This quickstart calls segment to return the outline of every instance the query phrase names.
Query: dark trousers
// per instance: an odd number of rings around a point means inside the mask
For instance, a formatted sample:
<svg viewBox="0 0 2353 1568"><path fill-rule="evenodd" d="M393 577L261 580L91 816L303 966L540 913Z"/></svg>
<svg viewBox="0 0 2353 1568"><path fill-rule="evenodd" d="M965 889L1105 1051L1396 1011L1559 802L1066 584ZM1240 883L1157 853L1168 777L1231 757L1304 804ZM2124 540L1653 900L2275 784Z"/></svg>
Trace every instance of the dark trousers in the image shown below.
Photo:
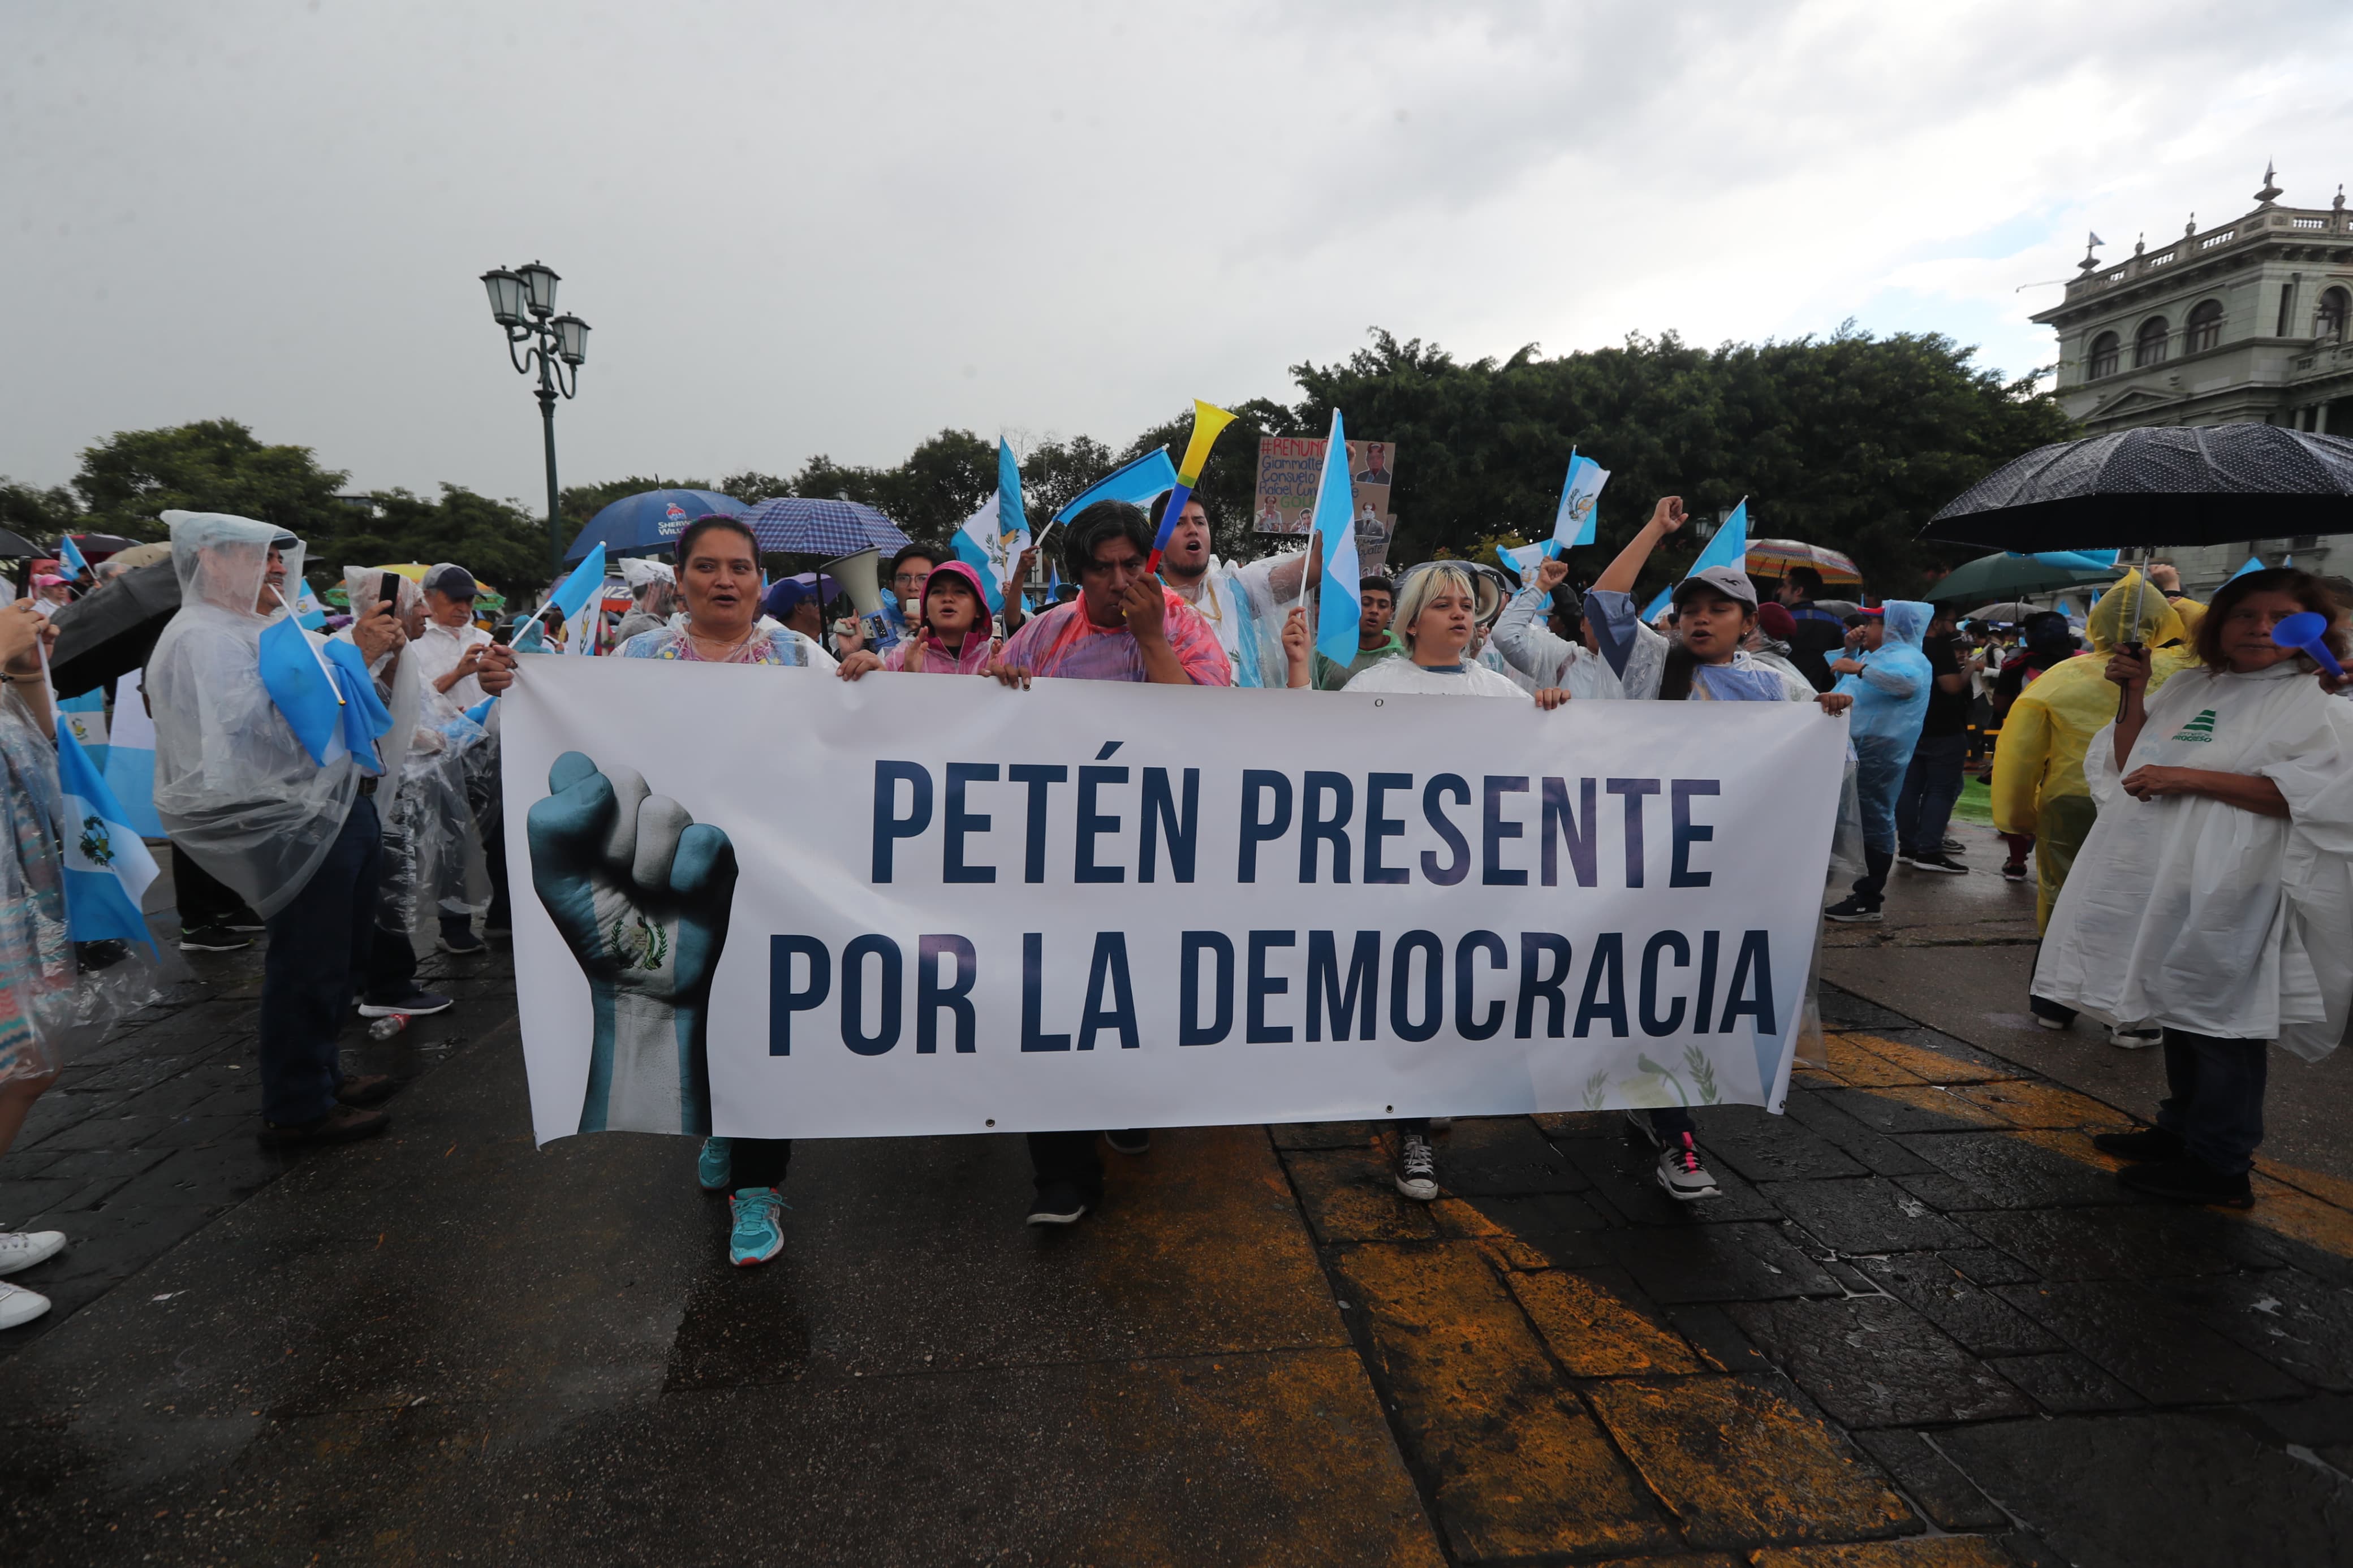
<svg viewBox="0 0 2353 1568"><path fill-rule="evenodd" d="M2163 1047L2169 1094L2158 1106L2158 1126L2179 1136L2190 1154L2224 1173L2242 1173L2251 1169L2253 1152L2263 1139L2263 1104L2266 1088L2268 1041L2220 1038L2168 1027L2164 1030Z"/></svg>
<svg viewBox="0 0 2353 1568"><path fill-rule="evenodd" d="M1027 1134L1036 1187L1041 1191L1053 1183L1066 1182L1075 1185L1090 1204L1100 1199L1103 1183L1103 1163L1098 1146L1099 1131L1064 1131L1033 1132Z"/></svg>
<svg viewBox="0 0 2353 1568"><path fill-rule="evenodd" d="M731 1184L738 1190L749 1187L769 1187L781 1190L786 1182L793 1144L792 1139L729 1139L732 1161Z"/></svg>
<svg viewBox="0 0 2353 1568"><path fill-rule="evenodd" d="M379 825L372 796L356 797L334 842L303 889L267 922L269 936L259 1017L259 1051L264 1118L280 1124L310 1122L330 1112L342 1079L337 1039L353 1002L353 988L368 961L375 931Z"/></svg>
<svg viewBox="0 0 2353 1568"><path fill-rule="evenodd" d="M1965 733L1945 736L1923 736L1916 744L1898 801L1896 815L1898 843L1905 853L1938 855L1952 813L1963 789L1963 768L1969 739Z"/></svg>
<svg viewBox="0 0 2353 1568"><path fill-rule="evenodd" d="M253 923L251 913L239 895L210 875L174 841L170 847L175 902L183 928Z"/></svg>
<svg viewBox="0 0 2353 1568"><path fill-rule="evenodd" d="M1873 848L1866 846L1864 849L1865 875L1854 882L1852 889L1853 896L1868 907L1877 908L1882 901L1884 888L1894 860L1894 853L1886 849Z"/></svg>
<svg viewBox="0 0 2353 1568"><path fill-rule="evenodd" d="M389 1005L406 1000L416 993L417 963L408 932L376 926L373 930L364 973L362 997L370 1004Z"/></svg>

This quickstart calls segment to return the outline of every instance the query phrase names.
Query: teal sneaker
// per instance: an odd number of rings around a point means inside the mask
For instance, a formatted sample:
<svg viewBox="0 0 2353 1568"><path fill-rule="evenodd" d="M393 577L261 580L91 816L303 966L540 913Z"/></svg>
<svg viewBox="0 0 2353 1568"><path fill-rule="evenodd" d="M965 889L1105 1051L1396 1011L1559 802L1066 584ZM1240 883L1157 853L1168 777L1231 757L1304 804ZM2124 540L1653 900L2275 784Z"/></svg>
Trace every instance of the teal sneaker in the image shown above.
<svg viewBox="0 0 2353 1568"><path fill-rule="evenodd" d="M732 1184L732 1142L726 1138L710 1137L702 1144L698 1160L698 1176L701 1188L707 1193L727 1192Z"/></svg>
<svg viewBox="0 0 2353 1568"><path fill-rule="evenodd" d="M776 1188L753 1187L738 1190L730 1200L734 1222L730 1245L731 1262L740 1267L754 1266L772 1259L782 1250L781 1216L784 1203Z"/></svg>

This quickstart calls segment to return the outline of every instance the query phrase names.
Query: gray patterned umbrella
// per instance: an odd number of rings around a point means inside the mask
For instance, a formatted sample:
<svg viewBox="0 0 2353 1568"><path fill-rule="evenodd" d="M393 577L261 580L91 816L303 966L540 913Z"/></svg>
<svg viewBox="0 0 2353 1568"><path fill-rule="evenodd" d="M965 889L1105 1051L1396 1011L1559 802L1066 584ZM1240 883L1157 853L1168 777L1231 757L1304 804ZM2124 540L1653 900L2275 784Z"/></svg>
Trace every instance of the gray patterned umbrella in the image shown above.
<svg viewBox="0 0 2353 1568"><path fill-rule="evenodd" d="M1939 511L1920 532L1925 539L2025 552L2113 547L2210 544L2294 534L2353 531L2353 439L2298 432L2265 424L2137 428L2038 448L2000 468Z"/></svg>

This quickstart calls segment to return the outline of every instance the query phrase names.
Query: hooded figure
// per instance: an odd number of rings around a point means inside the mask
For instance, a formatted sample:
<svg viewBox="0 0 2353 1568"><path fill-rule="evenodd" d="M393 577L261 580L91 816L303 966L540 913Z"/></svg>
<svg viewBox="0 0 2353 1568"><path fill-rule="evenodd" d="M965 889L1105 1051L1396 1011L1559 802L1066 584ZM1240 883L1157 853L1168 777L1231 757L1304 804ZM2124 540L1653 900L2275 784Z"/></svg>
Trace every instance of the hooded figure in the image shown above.
<svg viewBox="0 0 2353 1568"><path fill-rule="evenodd" d="M908 629L908 636L882 654L883 668L903 671L910 655L920 646L923 656L921 669L923 673L973 674L985 673L997 647L990 633L987 597L976 571L959 560L937 563L922 587L923 623ZM976 624L965 634L959 650L952 654L928 620L932 593L944 580L959 580L969 590L978 610Z"/></svg>
<svg viewBox="0 0 2353 1568"><path fill-rule="evenodd" d="M284 565L280 585L300 582L305 551L301 542L273 525L223 514L167 511L182 603L151 653L145 678L156 733L154 801L162 824L177 845L267 920L296 898L329 851L351 810L364 775L349 754L322 766L305 750L264 687L259 666L260 634L287 611L266 587L274 541Z"/></svg>
<svg viewBox="0 0 2353 1568"><path fill-rule="evenodd" d="M2137 574L2130 573L2098 599L2086 623L2093 651L2059 661L2021 690L2002 723L1991 784L1993 820L1998 832L2034 837L2037 861L2039 929L2047 929L2054 905L2097 814L2084 768L2094 737L2116 719L2119 693L2105 677L2109 656L2120 641L2137 641L2153 648L2149 693L2152 697L2174 673L2195 664L2175 606L2153 589L2142 590ZM2140 608L2136 636L2120 637L2137 598Z"/></svg>
<svg viewBox="0 0 2353 1568"><path fill-rule="evenodd" d="M1853 697L1850 734L1857 757L1857 787L1867 868L1849 900L1832 909L1832 918L1877 921L1883 885L1897 846L1896 805L1923 725L1933 683L1933 669L1921 643L1935 607L1923 602L1888 601L1882 607L1884 630L1880 647L1861 655L1862 670L1841 674L1832 690Z"/></svg>

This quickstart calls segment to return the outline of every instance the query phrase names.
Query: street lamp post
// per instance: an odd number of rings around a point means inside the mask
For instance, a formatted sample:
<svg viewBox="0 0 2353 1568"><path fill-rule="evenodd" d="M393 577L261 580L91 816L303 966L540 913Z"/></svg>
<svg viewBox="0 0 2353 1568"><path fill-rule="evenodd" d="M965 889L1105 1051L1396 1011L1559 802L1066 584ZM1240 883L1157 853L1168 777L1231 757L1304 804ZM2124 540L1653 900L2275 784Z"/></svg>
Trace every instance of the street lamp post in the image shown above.
<svg viewBox="0 0 2353 1568"><path fill-rule="evenodd" d="M495 322L505 331L514 368L521 374L531 374L535 362L539 384L535 393L543 410L552 573L561 571L563 552L554 423L558 394L567 400L576 395L578 369L584 363L587 323L574 315L554 315L558 274L536 259L521 269L496 268L482 275Z"/></svg>

